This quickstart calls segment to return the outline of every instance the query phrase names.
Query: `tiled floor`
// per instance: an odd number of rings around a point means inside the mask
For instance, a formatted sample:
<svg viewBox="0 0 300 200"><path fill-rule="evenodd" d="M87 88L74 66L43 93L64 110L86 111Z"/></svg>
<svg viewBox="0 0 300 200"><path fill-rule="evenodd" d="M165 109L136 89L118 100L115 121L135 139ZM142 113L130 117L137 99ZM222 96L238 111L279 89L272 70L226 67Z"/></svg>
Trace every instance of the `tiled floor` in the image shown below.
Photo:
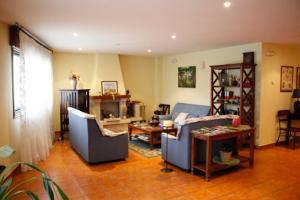
<svg viewBox="0 0 300 200"><path fill-rule="evenodd" d="M254 168L240 168L215 177L209 182L204 181L201 177L192 175L174 167L174 171L166 175L160 171L163 165L161 158L154 158L148 159L130 151L129 158L125 161L120 161L94 165L88 165L83 162L73 150L69 147L68 143L57 143L51 151L49 158L44 162L40 163L39 166L46 171L54 181L55 179L71 199L77 200L94 199L125 200L129 199L134 200L150 200L154 199L189 200L202 199L229 200L251 199L270 200L275 199L300 200L300 149L293 150L282 147L272 147L261 150L256 150L255 155L255 163ZM30 189L40 195L42 199L46 199L41 183L39 182L30 185ZM18 175L15 179L19 180L32 175L32 172ZM25 196L18 198L23 200Z"/></svg>

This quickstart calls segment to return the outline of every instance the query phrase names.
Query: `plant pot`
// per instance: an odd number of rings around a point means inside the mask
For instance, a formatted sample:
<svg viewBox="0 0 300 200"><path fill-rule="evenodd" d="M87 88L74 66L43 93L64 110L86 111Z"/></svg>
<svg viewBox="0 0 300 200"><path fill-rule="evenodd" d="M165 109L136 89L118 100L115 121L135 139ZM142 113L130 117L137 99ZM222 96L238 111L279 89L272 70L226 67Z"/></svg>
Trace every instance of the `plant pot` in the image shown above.
<svg viewBox="0 0 300 200"><path fill-rule="evenodd" d="M219 152L220 154L220 158L221 162L227 162L231 160L232 158L232 152L219 151L221 152Z"/></svg>
<svg viewBox="0 0 300 200"><path fill-rule="evenodd" d="M72 79L70 80L71 88L75 90L76 88L77 90L77 80L76 79Z"/></svg>

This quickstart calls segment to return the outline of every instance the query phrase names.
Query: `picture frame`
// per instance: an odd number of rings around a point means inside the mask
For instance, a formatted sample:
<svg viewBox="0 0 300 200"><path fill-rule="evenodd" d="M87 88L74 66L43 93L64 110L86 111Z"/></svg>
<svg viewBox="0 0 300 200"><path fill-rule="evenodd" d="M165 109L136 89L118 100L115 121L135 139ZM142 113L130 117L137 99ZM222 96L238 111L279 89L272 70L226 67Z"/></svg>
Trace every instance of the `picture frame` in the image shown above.
<svg viewBox="0 0 300 200"><path fill-rule="evenodd" d="M118 94L118 82L116 81L101 81L101 87L102 95L113 95Z"/></svg>
<svg viewBox="0 0 300 200"><path fill-rule="evenodd" d="M293 88L293 81L294 67L292 66L281 66L281 73L280 88L280 92L292 92Z"/></svg>
<svg viewBox="0 0 300 200"><path fill-rule="evenodd" d="M254 52L244 52L243 55L243 63L246 64L254 64Z"/></svg>
<svg viewBox="0 0 300 200"><path fill-rule="evenodd" d="M296 67L296 89L300 89L300 67Z"/></svg>
<svg viewBox="0 0 300 200"><path fill-rule="evenodd" d="M181 88L196 88L196 66L189 66L185 67L178 67L178 87Z"/></svg>

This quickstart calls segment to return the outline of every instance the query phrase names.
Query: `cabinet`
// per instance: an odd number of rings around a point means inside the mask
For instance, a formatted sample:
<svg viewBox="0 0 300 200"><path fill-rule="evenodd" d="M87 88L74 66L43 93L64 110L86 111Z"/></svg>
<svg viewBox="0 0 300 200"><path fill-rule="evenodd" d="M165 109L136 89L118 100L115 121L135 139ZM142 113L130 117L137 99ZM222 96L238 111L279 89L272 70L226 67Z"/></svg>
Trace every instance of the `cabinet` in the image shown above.
<svg viewBox="0 0 300 200"><path fill-rule="evenodd" d="M210 66L211 70L211 115L235 114L240 115L242 124L247 124L254 127L254 119L255 97L255 64L235 63L237 64L214 65Z"/></svg>
<svg viewBox="0 0 300 200"><path fill-rule="evenodd" d="M67 107L72 107L87 113L89 113L89 89L81 89L77 90L67 89L61 89L60 92L60 118L61 136L62 140L63 138L63 134L69 130L68 124L69 126L68 112Z"/></svg>

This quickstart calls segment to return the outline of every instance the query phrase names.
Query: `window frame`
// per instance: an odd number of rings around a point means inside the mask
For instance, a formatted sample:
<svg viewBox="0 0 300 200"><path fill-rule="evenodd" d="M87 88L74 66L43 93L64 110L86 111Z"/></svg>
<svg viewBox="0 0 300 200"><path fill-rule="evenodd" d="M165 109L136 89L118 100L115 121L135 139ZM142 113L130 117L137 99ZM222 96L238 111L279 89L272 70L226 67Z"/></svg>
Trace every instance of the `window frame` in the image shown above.
<svg viewBox="0 0 300 200"><path fill-rule="evenodd" d="M19 48L15 46L11 46L11 57L12 69L11 67L12 71L11 70L12 78L12 94L13 110L13 117L14 119L19 118L20 118L21 114L21 109L16 109L15 100L15 88L14 88L15 86L14 81L15 77L14 72L14 66L15 68L14 63L15 65L14 60L14 56L16 55L20 57L20 50Z"/></svg>

